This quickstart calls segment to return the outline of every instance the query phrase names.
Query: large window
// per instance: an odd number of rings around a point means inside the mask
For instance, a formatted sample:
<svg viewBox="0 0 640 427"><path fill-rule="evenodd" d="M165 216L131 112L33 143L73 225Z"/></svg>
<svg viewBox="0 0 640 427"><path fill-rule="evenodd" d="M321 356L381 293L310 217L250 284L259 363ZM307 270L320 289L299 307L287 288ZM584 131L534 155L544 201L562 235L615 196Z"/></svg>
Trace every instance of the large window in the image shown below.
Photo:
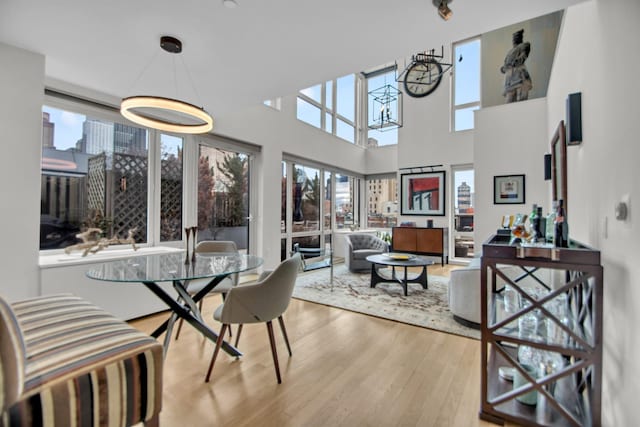
<svg viewBox="0 0 640 427"><path fill-rule="evenodd" d="M480 38L474 38L472 39L456 43L453 45L455 65L453 75L454 82L453 87L452 117L453 129L457 131L469 130L474 128L474 111L480 108L480 55L481 45Z"/></svg>
<svg viewBox="0 0 640 427"><path fill-rule="evenodd" d="M300 91L297 100L297 118L313 126L353 143L356 141L356 128L355 124L356 110L356 76L351 74L346 76L309 87Z"/></svg>
<svg viewBox="0 0 640 427"><path fill-rule="evenodd" d="M366 81L367 88L365 92L365 96L369 92L388 85L396 86L395 78L396 70L395 66L378 71L375 71L367 74ZM381 146L397 144L398 142L398 128L396 127L392 129L382 131L375 129L368 129L368 134L367 147L371 148ZM368 122L373 122L372 114L378 114L378 111L370 111L371 109L370 100L366 99L367 110ZM397 117L397 112L395 114Z"/></svg>
<svg viewBox="0 0 640 427"><path fill-rule="evenodd" d="M318 248L331 246L331 234L333 230L348 227L352 227L358 224L358 199L360 178L330 170L324 167L296 161L283 161L282 165L281 252L281 258L285 259L296 243L303 248Z"/></svg>
<svg viewBox="0 0 640 427"><path fill-rule="evenodd" d="M366 197L367 213L367 228L382 228L387 229L397 225L398 209L398 192L396 174L393 175L367 178L366 183L367 193Z"/></svg>
<svg viewBox="0 0 640 427"><path fill-rule="evenodd" d="M135 240L143 243L148 241L149 134L148 130L44 105L43 112L40 249L50 249L63 248L78 242L75 236L81 229L98 228L105 237L126 237L129 230L135 229ZM178 212L170 214L172 221L177 219L179 227L181 212L181 200L175 201L168 200L169 193L164 186L162 191L165 203L178 206ZM167 236L171 235L176 223L167 224ZM181 189L175 197L182 199Z"/></svg>
<svg viewBox="0 0 640 427"><path fill-rule="evenodd" d="M230 240L235 242L238 249L242 251L249 248L249 221L250 217L249 196L250 158L248 154L226 150L206 145L200 145L199 152L198 185L198 240Z"/></svg>

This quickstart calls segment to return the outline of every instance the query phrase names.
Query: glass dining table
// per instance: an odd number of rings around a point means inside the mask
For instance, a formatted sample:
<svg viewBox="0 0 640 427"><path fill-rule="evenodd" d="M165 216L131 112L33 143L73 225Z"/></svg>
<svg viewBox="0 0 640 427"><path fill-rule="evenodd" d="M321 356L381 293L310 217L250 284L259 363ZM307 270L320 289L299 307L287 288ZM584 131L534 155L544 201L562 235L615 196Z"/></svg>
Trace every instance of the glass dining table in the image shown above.
<svg viewBox="0 0 640 427"><path fill-rule="evenodd" d="M202 334L215 342L218 336L205 322L198 307L198 302L203 298L226 277L232 274L252 270L262 265L263 259L257 256L234 253L196 253L195 258L186 264L184 251L131 257L123 259L104 262L87 271L85 276L96 280L144 285L167 305L171 311L171 316L150 334L156 339L165 331L164 350L165 356L168 349L174 324L178 318L182 318ZM192 296L188 291L189 280L211 278L210 282L203 288ZM221 346L229 355L240 357L242 353L226 341ZM171 282L177 295L172 295L159 285L163 282Z"/></svg>

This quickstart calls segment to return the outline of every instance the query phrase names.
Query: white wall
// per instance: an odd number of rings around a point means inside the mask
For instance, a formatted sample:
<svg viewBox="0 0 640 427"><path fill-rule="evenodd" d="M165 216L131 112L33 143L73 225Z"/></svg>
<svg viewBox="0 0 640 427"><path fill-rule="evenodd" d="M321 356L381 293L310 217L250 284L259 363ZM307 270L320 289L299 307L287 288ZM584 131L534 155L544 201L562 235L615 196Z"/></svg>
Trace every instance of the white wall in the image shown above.
<svg viewBox="0 0 640 427"><path fill-rule="evenodd" d="M549 151L550 139L547 135L546 98L537 99L477 110L475 117L475 142L474 159L476 196L475 201L475 247L480 249L482 245L500 226L502 216L520 213L529 214L533 203L542 206L545 213L549 211L550 205L547 201L550 181L544 181L544 154ZM494 205L493 200L493 177L499 175L518 175L525 174L525 204L506 204Z"/></svg>
<svg viewBox="0 0 640 427"><path fill-rule="evenodd" d="M449 197L452 183L451 165L472 163L474 150L473 139L473 131L455 132L450 132L450 80L447 72L443 78L438 88L431 94L424 98L412 98L408 96L404 96L404 126L399 129L399 143L397 157L398 169L412 167L434 165L443 165L438 170L446 170L445 216L426 217L422 216L400 216L397 222L406 221L414 221L419 226L425 226L427 219L433 219L435 227L449 227L449 222L451 201ZM410 171L400 171L398 177L400 183L400 173L406 173Z"/></svg>
<svg viewBox="0 0 640 427"><path fill-rule="evenodd" d="M0 251L0 269L2 276L0 287L0 295L11 301L37 295L39 291L38 251L39 245L40 175L42 112L45 60L43 56L0 43L0 126L3 144L3 154L0 158L0 193L2 197L2 209L0 209L0 224L2 224L2 243Z"/></svg>
<svg viewBox="0 0 640 427"><path fill-rule="evenodd" d="M548 135L552 134L554 126L564 116L565 100L569 93L582 92L583 144L568 148L568 215L571 237L600 249L604 268L604 355L603 424L609 426L637 426L638 400L640 393L640 335L637 327L640 323L640 289L637 285L640 274L640 233L638 220L640 173L640 145L638 141L638 112L640 64L640 3L636 0L595 0L570 8L566 16L548 93ZM629 199L630 215L626 221L614 220L614 204L623 199Z"/></svg>

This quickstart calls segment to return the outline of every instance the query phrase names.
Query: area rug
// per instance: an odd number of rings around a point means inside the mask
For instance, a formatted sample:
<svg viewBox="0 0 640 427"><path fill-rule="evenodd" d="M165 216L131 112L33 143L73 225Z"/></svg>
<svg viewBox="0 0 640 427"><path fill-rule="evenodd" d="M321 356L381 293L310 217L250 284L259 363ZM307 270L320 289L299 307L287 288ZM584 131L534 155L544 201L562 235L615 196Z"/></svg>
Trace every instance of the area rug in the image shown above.
<svg viewBox="0 0 640 427"><path fill-rule="evenodd" d="M480 331L463 326L454 320L448 306L448 296L447 291L449 278L428 274L428 289L424 289L418 284L409 284L408 296L404 296L402 287L397 283L378 283L375 288L370 288L370 273L350 273L344 264L338 264L334 269L333 291L330 282L329 269L322 269L299 274L293 294L294 298L335 307L387 319L423 327L476 339L480 339Z"/></svg>

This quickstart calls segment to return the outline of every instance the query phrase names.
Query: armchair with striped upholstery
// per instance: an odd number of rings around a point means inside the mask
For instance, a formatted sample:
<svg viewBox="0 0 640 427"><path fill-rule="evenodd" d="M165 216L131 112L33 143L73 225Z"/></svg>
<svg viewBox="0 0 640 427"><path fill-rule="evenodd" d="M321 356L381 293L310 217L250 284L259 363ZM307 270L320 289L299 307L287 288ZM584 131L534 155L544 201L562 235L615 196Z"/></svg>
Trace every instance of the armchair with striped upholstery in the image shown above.
<svg viewBox="0 0 640 427"><path fill-rule="evenodd" d="M142 422L148 426L157 426L162 402L162 380L163 358L162 347L157 341L81 298L69 295L54 295L34 298L10 304L0 297L0 426L130 426Z"/></svg>

